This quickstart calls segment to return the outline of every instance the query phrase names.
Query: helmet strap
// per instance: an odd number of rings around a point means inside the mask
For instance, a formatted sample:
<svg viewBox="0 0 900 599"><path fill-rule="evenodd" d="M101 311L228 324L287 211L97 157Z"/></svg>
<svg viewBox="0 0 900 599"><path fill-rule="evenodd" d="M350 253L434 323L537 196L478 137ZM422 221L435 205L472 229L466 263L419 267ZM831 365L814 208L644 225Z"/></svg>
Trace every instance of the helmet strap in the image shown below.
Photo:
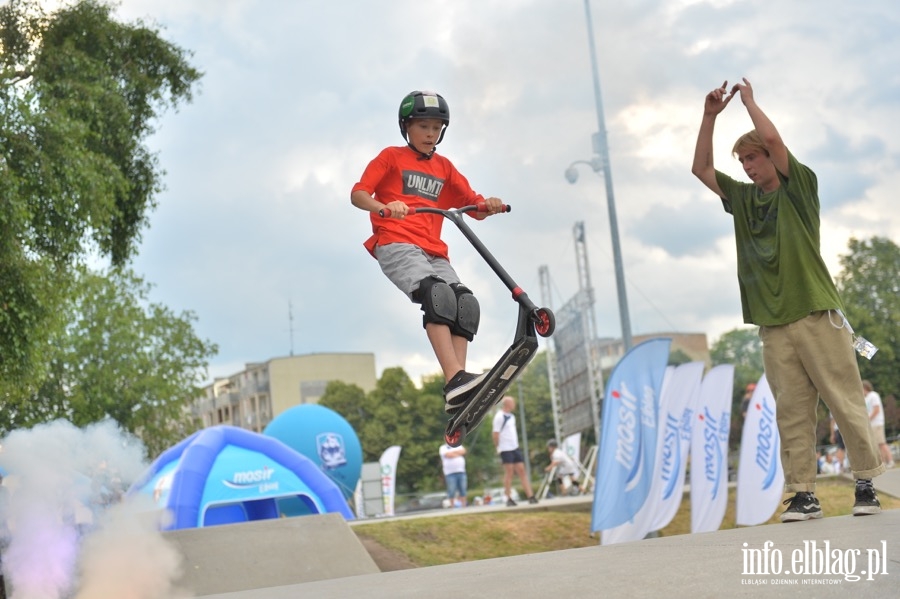
<svg viewBox="0 0 900 599"><path fill-rule="evenodd" d="M426 154L417 149L413 144L408 142L408 147L418 154L419 154L419 160L430 160L434 153L434 149L430 152Z"/></svg>

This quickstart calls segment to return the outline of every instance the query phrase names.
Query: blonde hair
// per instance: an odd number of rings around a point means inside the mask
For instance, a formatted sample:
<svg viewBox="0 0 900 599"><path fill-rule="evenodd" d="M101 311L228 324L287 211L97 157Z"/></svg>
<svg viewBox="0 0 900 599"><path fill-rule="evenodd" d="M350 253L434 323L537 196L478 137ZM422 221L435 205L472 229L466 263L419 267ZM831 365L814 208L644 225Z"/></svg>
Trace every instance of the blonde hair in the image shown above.
<svg viewBox="0 0 900 599"><path fill-rule="evenodd" d="M764 152L767 157L769 153L758 132L754 129L739 137L733 146L732 153L734 157L738 157L741 150L758 150Z"/></svg>

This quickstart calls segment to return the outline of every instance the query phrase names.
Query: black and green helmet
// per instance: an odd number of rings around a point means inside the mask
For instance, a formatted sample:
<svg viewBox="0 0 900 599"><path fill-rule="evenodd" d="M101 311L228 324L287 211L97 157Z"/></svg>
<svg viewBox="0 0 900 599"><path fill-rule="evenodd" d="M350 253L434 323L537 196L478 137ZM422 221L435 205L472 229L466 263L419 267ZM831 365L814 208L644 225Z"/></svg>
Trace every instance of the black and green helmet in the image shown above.
<svg viewBox="0 0 900 599"><path fill-rule="evenodd" d="M449 124L449 108L447 103L441 95L434 92L424 91L412 91L402 100L398 113L398 122L402 137L407 141L406 124L408 120L416 118L436 118L441 120L445 125L437 144L443 139L444 132Z"/></svg>

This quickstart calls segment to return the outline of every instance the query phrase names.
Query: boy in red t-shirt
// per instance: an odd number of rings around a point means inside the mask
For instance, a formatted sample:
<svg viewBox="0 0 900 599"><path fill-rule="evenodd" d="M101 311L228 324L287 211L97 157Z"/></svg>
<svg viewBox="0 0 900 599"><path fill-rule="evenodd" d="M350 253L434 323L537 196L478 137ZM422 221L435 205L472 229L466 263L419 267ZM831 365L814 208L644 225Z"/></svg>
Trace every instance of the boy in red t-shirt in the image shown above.
<svg viewBox="0 0 900 599"><path fill-rule="evenodd" d="M450 161L434 152L449 124L449 108L443 97L433 92L413 91L401 101L398 119L400 131L408 146L385 147L367 166L360 181L353 186L350 203L369 212L374 234L363 244L377 260L385 275L414 302L421 305L425 330L445 377L445 412L456 413L475 392L485 376L465 372L467 348L478 328L480 317L479 305L471 291L462 284L449 261L447 245L441 240L442 215L423 213L406 218L409 207L428 207L448 209L484 202L487 212L468 214L479 220L502 211L502 202L495 197L485 198L473 191L465 177L459 173ZM378 216L381 209L390 210L390 217Z"/></svg>

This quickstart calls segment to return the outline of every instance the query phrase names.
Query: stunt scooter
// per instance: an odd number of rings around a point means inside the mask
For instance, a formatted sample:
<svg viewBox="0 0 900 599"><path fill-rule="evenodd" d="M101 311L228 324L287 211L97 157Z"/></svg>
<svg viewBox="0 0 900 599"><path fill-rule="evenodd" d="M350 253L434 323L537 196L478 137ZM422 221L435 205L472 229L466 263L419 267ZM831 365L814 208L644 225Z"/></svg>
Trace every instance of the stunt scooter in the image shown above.
<svg viewBox="0 0 900 599"><path fill-rule="evenodd" d="M538 347L536 334L546 338L552 334L555 328L555 317L550 309L536 306L497 261L463 220L463 213L472 211L487 212L484 202L449 210L427 207L409 208L408 215L424 213L438 214L454 223L511 292L512 298L519 305L517 325L513 342L483 380L476 393L458 412L451 416L446 427L444 438L449 447L461 446L466 435L476 429L491 410L503 397L506 390L536 354ZM378 213L382 216L390 216L390 211L383 209ZM511 212L510 206L504 205L501 212Z"/></svg>

